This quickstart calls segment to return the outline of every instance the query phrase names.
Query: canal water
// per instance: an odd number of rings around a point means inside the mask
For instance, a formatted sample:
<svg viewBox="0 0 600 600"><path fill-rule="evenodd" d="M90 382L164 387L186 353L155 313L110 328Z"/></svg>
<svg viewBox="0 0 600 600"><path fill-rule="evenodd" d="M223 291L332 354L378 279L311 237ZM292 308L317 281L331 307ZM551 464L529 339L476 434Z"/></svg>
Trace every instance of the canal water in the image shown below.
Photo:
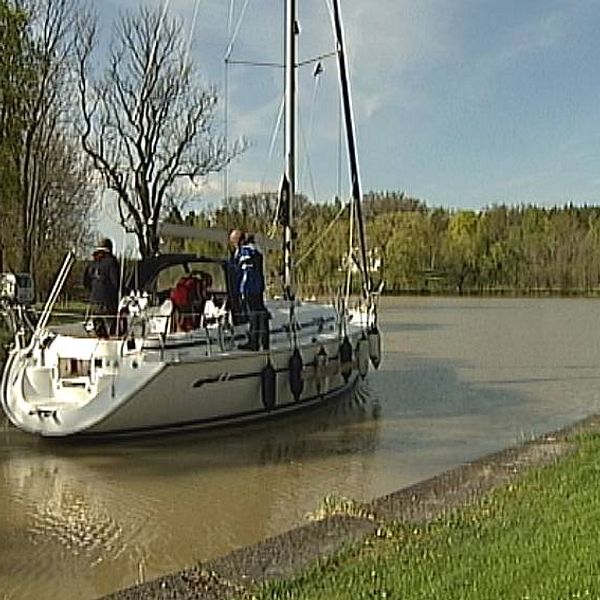
<svg viewBox="0 0 600 600"><path fill-rule="evenodd" d="M302 524L325 496L336 494L364 501L398 489L479 456L576 421L600 409L600 302L595 300L406 298L383 301L384 363L356 393L301 415L233 430L171 436L152 439L90 444L40 441L0 424L0 597L14 599L44 598L89 599L215 557Z"/></svg>

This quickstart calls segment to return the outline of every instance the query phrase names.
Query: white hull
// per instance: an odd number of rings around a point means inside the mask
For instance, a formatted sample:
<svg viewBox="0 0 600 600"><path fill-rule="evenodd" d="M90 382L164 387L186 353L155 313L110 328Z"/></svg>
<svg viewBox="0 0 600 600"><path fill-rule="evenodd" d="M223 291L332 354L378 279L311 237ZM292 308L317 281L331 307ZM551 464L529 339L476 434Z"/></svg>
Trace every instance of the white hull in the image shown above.
<svg viewBox="0 0 600 600"><path fill-rule="evenodd" d="M42 349L43 341L23 350L13 351L8 359L2 379L2 405L10 420L20 429L44 436L63 436L77 434L130 434L231 424L273 416L323 402L349 388L356 378L356 371L344 377L340 370L339 348L341 342L337 318L332 308L310 304L299 306L297 343L304 365L302 372L303 390L297 400L290 390L288 367L293 345L285 324L288 317L284 304L269 306L273 315L270 351L218 350L216 333L202 331L136 340L135 346L119 339L101 340L91 337L56 335L46 349ZM262 373L269 360L276 372L275 392L266 403L263 397ZM363 328L357 323L347 331L352 347L356 347ZM324 350L328 358L327 365L315 366L315 356Z"/></svg>
<svg viewBox="0 0 600 600"><path fill-rule="evenodd" d="M122 300L121 310L107 323L107 315L95 315L98 335L105 336L111 331L127 331L127 339L100 339L88 335L82 327L77 332L46 328L50 312L74 262L74 253L68 253L27 347L18 334L4 371L0 393L3 409L17 428L47 437L80 434L119 434L238 422L277 414L320 402L350 386L357 372L365 376L370 356L377 367L381 354L361 211L361 194L338 3L333 1L332 8L352 186L352 201L355 206L362 257L363 287L368 296L367 311L343 325L334 307L284 302L270 304L271 321L270 352L232 351L231 324L242 322L239 293L247 272L262 276L262 260L243 264L193 255L172 253L148 257L136 263L131 278L123 283L123 290L133 290ZM293 296L293 201L296 195L296 70L297 18L296 1L286 1L285 104L285 173L282 179L280 211L283 228L283 287L288 297ZM216 240L214 232L183 227L183 235ZM5 293L12 311L16 299L14 277ZM251 315L255 329L264 318L262 311ZM242 341L244 328L233 331L233 342ZM169 223L169 236L181 228ZM205 329L186 330L210 323ZM195 277L192 268L203 268ZM220 278L224 285L213 286ZM171 277L179 269L178 280ZM293 349L300 349L300 360Z"/></svg>

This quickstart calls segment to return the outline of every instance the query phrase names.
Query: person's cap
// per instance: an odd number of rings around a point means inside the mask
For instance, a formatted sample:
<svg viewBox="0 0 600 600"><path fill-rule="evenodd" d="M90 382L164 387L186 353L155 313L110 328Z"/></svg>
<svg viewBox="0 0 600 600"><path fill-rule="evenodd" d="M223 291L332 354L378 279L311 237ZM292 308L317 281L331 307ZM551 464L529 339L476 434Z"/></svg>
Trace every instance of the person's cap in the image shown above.
<svg viewBox="0 0 600 600"><path fill-rule="evenodd" d="M113 247L112 241L108 238L104 238L100 240L99 240L98 244L96 248L96 251L105 251L111 253L112 253Z"/></svg>

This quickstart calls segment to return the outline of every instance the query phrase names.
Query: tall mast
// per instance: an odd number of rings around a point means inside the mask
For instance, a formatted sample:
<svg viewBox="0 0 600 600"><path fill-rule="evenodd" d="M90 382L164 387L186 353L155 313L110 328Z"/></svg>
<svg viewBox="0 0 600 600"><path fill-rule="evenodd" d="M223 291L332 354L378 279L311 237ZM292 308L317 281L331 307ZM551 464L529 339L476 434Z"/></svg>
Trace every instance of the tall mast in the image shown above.
<svg viewBox="0 0 600 600"><path fill-rule="evenodd" d="M364 275L367 295L371 295L372 285L369 270L367 244L362 212L362 195L357 154L350 89L344 46L344 38L339 6L339 0L332 0L333 12L333 22L337 47L338 65L344 118L347 140L352 192L352 196L355 207L361 250L361 259Z"/></svg>
<svg viewBox="0 0 600 600"><path fill-rule="evenodd" d="M284 277L284 293L289 300L294 298L293 253L293 206L296 189L296 166L295 162L296 140L296 58L297 15L296 0L286 0L285 19L285 138L284 146L285 160L285 172L282 185L282 204L284 208L284 239L283 243Z"/></svg>

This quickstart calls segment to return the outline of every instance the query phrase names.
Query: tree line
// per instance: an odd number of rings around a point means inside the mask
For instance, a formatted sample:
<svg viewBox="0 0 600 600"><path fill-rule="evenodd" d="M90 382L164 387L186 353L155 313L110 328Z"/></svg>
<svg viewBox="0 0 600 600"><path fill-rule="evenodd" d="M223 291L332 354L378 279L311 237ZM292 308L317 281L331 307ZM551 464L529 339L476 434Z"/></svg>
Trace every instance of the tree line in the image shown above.
<svg viewBox="0 0 600 600"><path fill-rule="evenodd" d="M77 246L89 231L89 211L93 197L88 167L79 150L70 96L73 90L72 68L75 14L69 10L68 2L50 2L30 0L0 0L0 151L0 251L3 267L35 274L42 287L46 287L57 262L68 247Z"/></svg>
<svg viewBox="0 0 600 600"><path fill-rule="evenodd" d="M600 292L600 207L567 205L548 208L531 205L495 205L476 211L429 207L424 201L408 197L402 192L371 192L364 195L363 204L370 255L375 268L374 281L384 280L387 293L514 294L570 293L589 294ZM349 209L338 200L330 203L314 203L301 196L296 203L296 254L298 287L306 294L334 294L344 283L346 274L345 263L349 245ZM277 194L269 193L244 196L230 200L214 210L171 215L171 220L201 227L212 226L223 228L242 227L248 231L279 234L273 221L277 205ZM223 251L212 244L197 242L180 242L175 247L209 254ZM280 256L276 251L268 260L271 285L277 291ZM355 292L360 280L355 274L354 286ZM358 250L355 245L353 255L358 259Z"/></svg>
<svg viewBox="0 0 600 600"><path fill-rule="evenodd" d="M168 215L177 222L230 229L236 227L279 236L280 228L275 217L279 195L271 193L233 197L217 208L183 215L183 206L195 193L194 184L222 169L247 147L244 140L226 144L215 123L218 97L215 88L199 84L200 78L188 53L184 25L161 9L143 6L120 14L113 27L109 52L99 52L98 22L90 7L77 0L0 0L0 268L32 273L41 296L47 289L67 248L76 248L84 257L94 240L94 214L100 202L114 202L122 228L136 236L139 254L150 257L159 250L158 223ZM370 192L363 199L371 259L378 268L374 277L385 281L387 292L474 293L595 292L599 285L599 209L591 206L579 207L492 206L479 211L433 208L400 192ZM349 241L349 208L342 200L326 203L298 197L295 208L297 283L306 294L333 294L345 281ZM274 291L278 290L279 255L268 256L268 273ZM224 249L180 241L174 247L214 253Z"/></svg>

